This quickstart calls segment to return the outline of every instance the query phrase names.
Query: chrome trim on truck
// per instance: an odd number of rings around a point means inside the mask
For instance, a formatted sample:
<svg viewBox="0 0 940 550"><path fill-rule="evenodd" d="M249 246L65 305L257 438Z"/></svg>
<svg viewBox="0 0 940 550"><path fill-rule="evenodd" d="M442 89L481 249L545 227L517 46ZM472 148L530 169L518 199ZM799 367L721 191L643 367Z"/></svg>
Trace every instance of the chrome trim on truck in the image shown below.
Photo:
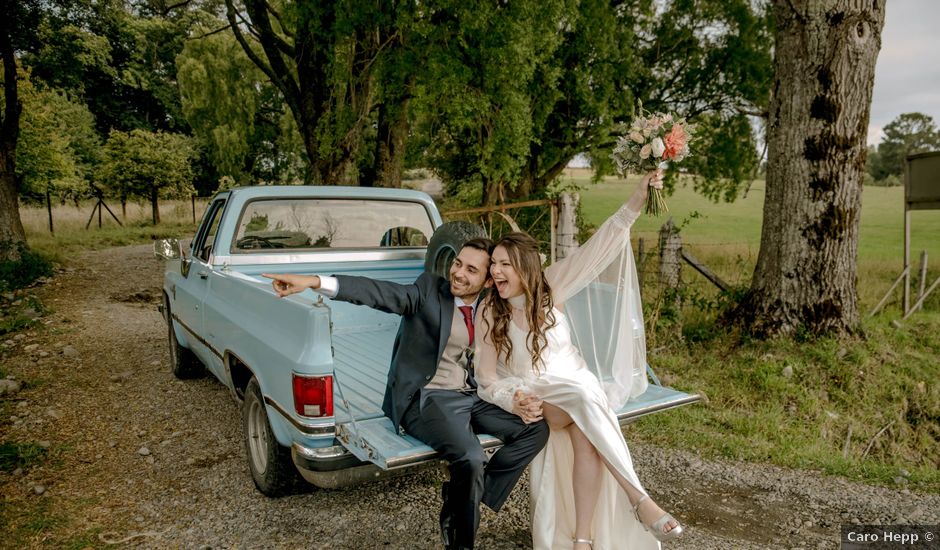
<svg viewBox="0 0 940 550"><path fill-rule="evenodd" d="M618 414L618 419L621 425L624 426L641 417L660 411L695 403L702 400L701 394L692 394L666 403L661 403L640 408L624 413Z"/></svg>
<svg viewBox="0 0 940 550"><path fill-rule="evenodd" d="M400 468L392 470L383 470L374 464L362 462L340 445L322 448L309 448L294 442L291 448L292 459L297 470L306 481L318 487L328 489L336 489L358 485L364 482L403 476L416 470L412 468ZM429 460L414 467L419 469L425 467L434 467L438 462Z"/></svg>
<svg viewBox="0 0 940 550"><path fill-rule="evenodd" d="M426 253L426 248L415 248L378 250L370 249L352 249L332 251L288 252L281 253L220 255L213 257L213 266L226 266L253 265L308 263L345 262L365 262L395 260L424 260Z"/></svg>
<svg viewBox="0 0 940 550"><path fill-rule="evenodd" d="M324 420L314 424L309 424L303 423L296 419L271 397L265 395L264 400L266 404L271 406L297 429L303 433L317 437L334 437L336 430L334 419Z"/></svg>

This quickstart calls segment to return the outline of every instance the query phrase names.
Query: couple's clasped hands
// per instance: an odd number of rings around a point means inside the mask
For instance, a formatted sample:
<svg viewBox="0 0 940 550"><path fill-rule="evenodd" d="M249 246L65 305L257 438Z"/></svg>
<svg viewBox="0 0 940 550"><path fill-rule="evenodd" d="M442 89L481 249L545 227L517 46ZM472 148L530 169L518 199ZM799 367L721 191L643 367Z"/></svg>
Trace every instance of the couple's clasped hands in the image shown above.
<svg viewBox="0 0 940 550"><path fill-rule="evenodd" d="M512 412L521 418L525 424L530 424L536 422L542 419L543 415L542 401L538 396L533 393L529 393L522 390L517 390L513 396L513 408Z"/></svg>

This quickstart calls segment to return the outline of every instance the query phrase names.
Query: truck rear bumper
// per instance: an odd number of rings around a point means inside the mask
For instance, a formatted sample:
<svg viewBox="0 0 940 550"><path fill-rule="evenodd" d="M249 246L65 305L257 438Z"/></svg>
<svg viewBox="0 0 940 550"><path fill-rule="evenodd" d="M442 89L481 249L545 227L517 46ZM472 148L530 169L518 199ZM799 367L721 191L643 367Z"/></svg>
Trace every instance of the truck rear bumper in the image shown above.
<svg viewBox="0 0 940 550"><path fill-rule="evenodd" d="M356 485L369 481L401 476L413 472L415 468L401 468L393 470L384 470L371 463L364 463L343 447L339 445L322 448L310 448L294 443L291 450L294 464L303 478L308 482L318 487L328 489L337 489ZM424 466L435 466L439 461L425 461Z"/></svg>

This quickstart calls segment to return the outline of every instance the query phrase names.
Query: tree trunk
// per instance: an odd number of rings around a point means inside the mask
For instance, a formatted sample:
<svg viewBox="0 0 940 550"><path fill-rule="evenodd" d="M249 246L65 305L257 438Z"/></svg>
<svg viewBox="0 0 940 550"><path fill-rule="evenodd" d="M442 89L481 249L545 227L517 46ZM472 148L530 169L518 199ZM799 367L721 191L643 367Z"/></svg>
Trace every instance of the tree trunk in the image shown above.
<svg viewBox="0 0 940 550"><path fill-rule="evenodd" d="M754 334L761 336L791 335L801 330L813 335L853 333L859 321L856 287L858 232L867 133L876 60L880 49L886 1L830 0L824 3L811 0L777 0L773 2L775 22L775 74L767 136L769 150L760 252L749 295L738 310Z"/></svg>
<svg viewBox="0 0 940 550"><path fill-rule="evenodd" d="M506 186L504 180L491 179L485 175L481 175L483 190L481 201L481 206L493 206L498 204L507 203L505 194Z"/></svg>
<svg viewBox="0 0 940 550"><path fill-rule="evenodd" d="M353 166L372 107L375 59L381 49L375 29L366 24L363 28L346 29L345 21L338 23L337 5L332 2L302 2L296 11L295 27L291 33L277 31L281 26L280 16L266 0L245 0L244 9L263 56L259 54L252 38L246 37L242 30L244 17L236 8L234 0L226 0L227 14L234 35L251 61L262 70L283 95L303 138L308 165L303 178L307 184L335 185L353 183Z"/></svg>
<svg viewBox="0 0 940 550"><path fill-rule="evenodd" d="M389 107L384 102L378 106L377 132L375 154L375 172L371 175L366 175L362 185L392 188L401 188L405 152L409 128L408 118L410 95L404 95L394 106ZM410 87L414 82L413 76L407 89L410 94Z"/></svg>
<svg viewBox="0 0 940 550"><path fill-rule="evenodd" d="M4 109L0 126L0 260L15 261L20 259L21 249L26 247L25 231L20 218L15 171L16 149L19 130L19 119L22 107L18 99L16 63L11 37L12 25L16 24L8 13L1 18L5 21L0 24L0 54L2 58L4 70Z"/></svg>
<svg viewBox="0 0 940 550"><path fill-rule="evenodd" d="M151 187L151 194L152 220L154 225L158 225L160 222L160 218L158 202L158 187Z"/></svg>
<svg viewBox="0 0 940 550"><path fill-rule="evenodd" d="M519 183L509 194L510 199L514 201L519 200L524 200L533 196L543 196L546 188L562 173L570 158L566 158L555 162L552 166L547 167L542 164L537 154L533 154L532 159L528 167L524 170Z"/></svg>
<svg viewBox="0 0 940 550"><path fill-rule="evenodd" d="M15 150L9 150L6 144L3 145L4 151L0 152L0 260L9 261L19 261L21 248L26 246L25 232L19 215L14 168Z"/></svg>

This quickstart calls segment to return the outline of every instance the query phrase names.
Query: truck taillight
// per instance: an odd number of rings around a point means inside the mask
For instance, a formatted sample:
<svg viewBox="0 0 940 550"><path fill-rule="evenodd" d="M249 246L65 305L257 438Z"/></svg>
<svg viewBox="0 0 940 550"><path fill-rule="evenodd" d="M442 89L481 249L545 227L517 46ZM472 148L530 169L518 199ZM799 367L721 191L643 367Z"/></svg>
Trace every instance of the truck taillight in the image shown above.
<svg viewBox="0 0 940 550"><path fill-rule="evenodd" d="M321 417L333 415L333 380L331 375L321 376L304 376L293 373L292 382L295 410L299 415L307 417Z"/></svg>

